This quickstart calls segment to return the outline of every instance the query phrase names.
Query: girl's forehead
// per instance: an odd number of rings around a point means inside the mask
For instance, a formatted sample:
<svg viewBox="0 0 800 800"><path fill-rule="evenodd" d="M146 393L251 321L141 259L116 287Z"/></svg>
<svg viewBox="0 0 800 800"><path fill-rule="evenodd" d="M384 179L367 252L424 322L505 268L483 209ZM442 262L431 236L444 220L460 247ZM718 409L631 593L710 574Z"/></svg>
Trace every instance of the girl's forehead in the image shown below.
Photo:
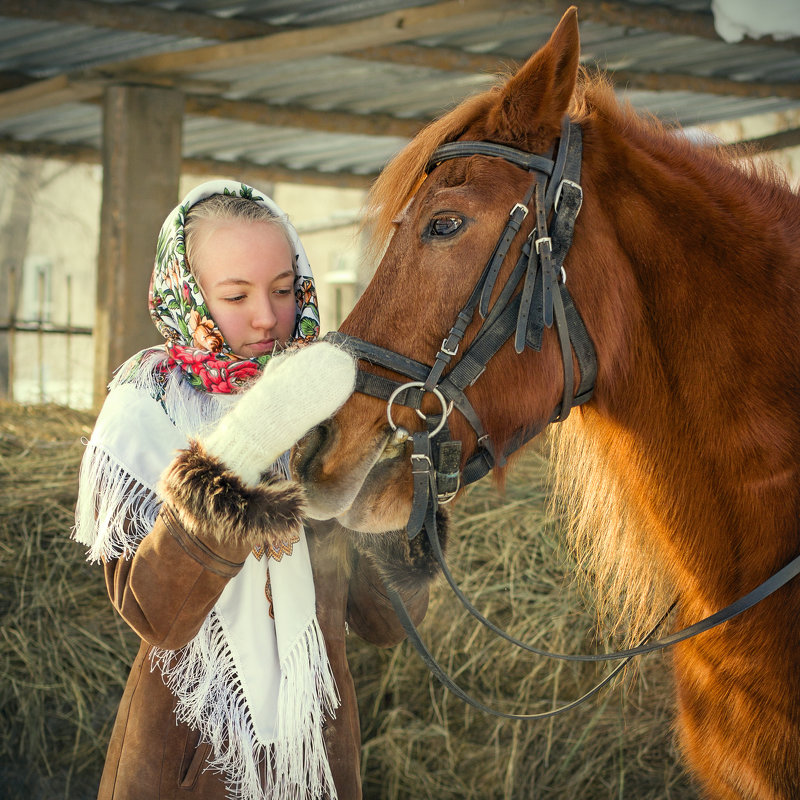
<svg viewBox="0 0 800 800"><path fill-rule="evenodd" d="M280 247L283 243L288 251L292 249L291 241L280 224L269 220L250 220L231 218L203 218L190 232L191 240L190 245L193 252L197 254L210 248L228 247L258 242Z"/></svg>
<svg viewBox="0 0 800 800"><path fill-rule="evenodd" d="M233 274L251 281L256 277L273 279L276 275L286 272L294 274L294 253L282 231L275 225L248 221L243 224L222 224L202 230L192 249L191 261L197 275L204 281L214 283Z"/></svg>

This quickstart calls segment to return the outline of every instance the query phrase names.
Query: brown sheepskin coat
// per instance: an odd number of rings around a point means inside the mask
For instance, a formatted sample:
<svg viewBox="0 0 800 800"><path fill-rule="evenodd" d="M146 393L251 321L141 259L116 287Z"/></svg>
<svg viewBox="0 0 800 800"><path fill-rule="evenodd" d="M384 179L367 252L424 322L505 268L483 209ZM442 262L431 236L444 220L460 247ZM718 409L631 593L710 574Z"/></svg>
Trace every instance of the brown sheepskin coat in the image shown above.
<svg viewBox="0 0 800 800"><path fill-rule="evenodd" d="M230 579L238 573L255 542L262 542L302 513L302 499L295 485L287 481L266 481L254 489L244 486L235 475L195 445L180 454L164 478L165 500L155 524L132 558L109 561L104 567L108 592L116 609L142 640L130 673L112 733L97 800L222 800L227 796L222 775L205 770L211 746L200 742L197 732L174 718L176 701L157 670L151 670L149 656L152 648L179 649L194 637ZM341 700L334 719L327 720L323 734L339 800L359 800L361 796L360 765L360 731L355 691L345 654L348 630L381 647L394 645L406 636L385 594L384 580L392 580L416 620L421 620L427 608L429 583L435 574L434 561L421 543L410 546L402 533L374 540L370 548L356 548L354 536L333 522L306 524L316 591L317 613Z"/></svg>

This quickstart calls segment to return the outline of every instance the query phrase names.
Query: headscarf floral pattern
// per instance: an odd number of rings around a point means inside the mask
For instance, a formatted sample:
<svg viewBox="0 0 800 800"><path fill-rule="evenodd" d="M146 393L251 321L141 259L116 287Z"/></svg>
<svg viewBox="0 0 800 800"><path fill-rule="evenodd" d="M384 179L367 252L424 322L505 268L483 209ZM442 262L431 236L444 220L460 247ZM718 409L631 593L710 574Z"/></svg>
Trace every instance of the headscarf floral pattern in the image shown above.
<svg viewBox="0 0 800 800"><path fill-rule="evenodd" d="M198 390L219 393L237 392L272 358L269 353L249 360L234 354L213 319L200 289L186 262L185 224L188 211L200 201L217 194L237 196L253 201L266 208L286 223L295 251L295 292L297 312L293 343L310 341L319 336L319 311L313 276L304 250L295 231L281 210L270 198L243 183L226 181L208 181L191 191L163 223L158 239L156 256L149 294L150 314L158 330L165 339L168 356L166 368L179 367L190 384Z"/></svg>

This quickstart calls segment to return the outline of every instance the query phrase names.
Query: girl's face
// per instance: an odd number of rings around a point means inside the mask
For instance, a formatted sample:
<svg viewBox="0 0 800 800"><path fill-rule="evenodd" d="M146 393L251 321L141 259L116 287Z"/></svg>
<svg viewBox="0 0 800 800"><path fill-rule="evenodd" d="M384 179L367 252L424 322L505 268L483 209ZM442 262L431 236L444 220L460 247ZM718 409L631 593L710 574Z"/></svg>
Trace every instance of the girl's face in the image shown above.
<svg viewBox="0 0 800 800"><path fill-rule="evenodd" d="M285 344L294 331L296 312L294 289L293 253L284 233L277 224L239 220L204 220L193 233L192 266L211 315L234 353L245 358L253 358L271 352L275 346Z"/></svg>

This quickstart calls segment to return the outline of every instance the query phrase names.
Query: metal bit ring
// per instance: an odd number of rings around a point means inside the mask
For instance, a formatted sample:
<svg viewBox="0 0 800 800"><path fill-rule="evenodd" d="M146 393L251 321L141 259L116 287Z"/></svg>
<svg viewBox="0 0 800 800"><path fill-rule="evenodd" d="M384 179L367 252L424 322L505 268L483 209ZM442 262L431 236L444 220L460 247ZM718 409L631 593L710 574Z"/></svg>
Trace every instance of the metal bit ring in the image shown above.
<svg viewBox="0 0 800 800"><path fill-rule="evenodd" d="M401 385L394 390L387 401L387 418L392 431L397 430L398 426L393 420L391 412L395 399L400 392L410 388L424 388L424 382L418 381L412 381ZM439 389L435 387L429 391L436 396L440 403L442 408L441 420L435 428L427 433L430 439L441 431L445 424L452 406L448 406L448 402ZM417 412L423 420L428 418L418 410Z"/></svg>

